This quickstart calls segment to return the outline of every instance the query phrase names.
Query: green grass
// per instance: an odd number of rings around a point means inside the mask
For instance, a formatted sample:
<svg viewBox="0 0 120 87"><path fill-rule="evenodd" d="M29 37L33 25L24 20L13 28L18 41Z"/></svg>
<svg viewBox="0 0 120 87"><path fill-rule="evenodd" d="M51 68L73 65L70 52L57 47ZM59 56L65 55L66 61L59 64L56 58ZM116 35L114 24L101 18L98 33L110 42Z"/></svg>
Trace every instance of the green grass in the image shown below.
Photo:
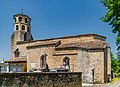
<svg viewBox="0 0 120 87"><path fill-rule="evenodd" d="M114 84L116 81L120 81L120 77L115 77L117 78L113 78L111 82L110 83L110 84Z"/></svg>

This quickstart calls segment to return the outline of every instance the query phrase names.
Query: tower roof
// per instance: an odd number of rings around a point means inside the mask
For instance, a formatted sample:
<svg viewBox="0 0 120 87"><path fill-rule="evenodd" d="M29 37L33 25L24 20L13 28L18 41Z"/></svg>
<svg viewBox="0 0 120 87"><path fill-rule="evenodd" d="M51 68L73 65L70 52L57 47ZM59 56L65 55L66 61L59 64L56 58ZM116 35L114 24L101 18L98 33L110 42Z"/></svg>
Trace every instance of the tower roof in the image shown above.
<svg viewBox="0 0 120 87"><path fill-rule="evenodd" d="M27 17L31 20L32 19L28 16L23 14L17 14L12 17L14 18L18 16L23 16Z"/></svg>

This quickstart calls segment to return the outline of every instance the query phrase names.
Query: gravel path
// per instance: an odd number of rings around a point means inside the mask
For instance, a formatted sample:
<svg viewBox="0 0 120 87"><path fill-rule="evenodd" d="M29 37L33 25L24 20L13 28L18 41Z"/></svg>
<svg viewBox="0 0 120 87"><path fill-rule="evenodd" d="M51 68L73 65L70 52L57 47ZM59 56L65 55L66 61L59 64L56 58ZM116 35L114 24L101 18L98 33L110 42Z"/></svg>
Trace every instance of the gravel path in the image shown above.
<svg viewBox="0 0 120 87"><path fill-rule="evenodd" d="M92 84L87 84L83 83L82 85L84 85L81 87L120 87L120 80L117 80L115 83L111 84L107 83L109 84L94 84L96 85Z"/></svg>

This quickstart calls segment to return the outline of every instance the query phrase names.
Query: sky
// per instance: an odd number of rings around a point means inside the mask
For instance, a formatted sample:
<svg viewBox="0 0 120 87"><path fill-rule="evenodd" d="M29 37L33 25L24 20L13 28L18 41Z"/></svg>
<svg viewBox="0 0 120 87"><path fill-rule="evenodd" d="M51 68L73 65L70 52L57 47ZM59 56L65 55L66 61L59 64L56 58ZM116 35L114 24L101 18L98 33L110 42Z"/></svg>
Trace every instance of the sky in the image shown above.
<svg viewBox="0 0 120 87"><path fill-rule="evenodd" d="M13 22L13 16L17 14L21 14L22 13L21 9L23 9L23 14L27 15L32 19L31 24L31 28L32 34L35 40L50 38L58 37L69 36L84 34L97 34L102 35L107 37L107 42L110 44L112 52L116 54L117 51L116 50L117 48L115 42L116 35L112 33L112 28L107 24L109 23L104 23L99 19L104 16L106 12L106 10L102 4L101 5L100 0L0 0L0 38L0 60L2 60L2 58L7 59L5 60L10 59L10 50L11 36L14 31L13 30L14 23Z"/></svg>

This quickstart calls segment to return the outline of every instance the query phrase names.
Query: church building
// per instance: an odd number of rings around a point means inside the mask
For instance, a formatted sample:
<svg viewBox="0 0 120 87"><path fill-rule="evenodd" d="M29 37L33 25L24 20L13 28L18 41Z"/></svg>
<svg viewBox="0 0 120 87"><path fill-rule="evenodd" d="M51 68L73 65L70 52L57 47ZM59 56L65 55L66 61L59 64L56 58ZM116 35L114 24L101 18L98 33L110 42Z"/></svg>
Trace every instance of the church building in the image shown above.
<svg viewBox="0 0 120 87"><path fill-rule="evenodd" d="M87 34L72 36L67 36L63 37L53 38L38 40L33 40L33 37L31 32L31 28L30 21L31 23L31 18L26 15L22 14L16 14L18 15L14 15L14 31L11 37L11 56L10 60L6 61L7 63L16 64L21 64L22 72L28 72L33 69L43 70L47 69L50 70L59 69L57 70L64 69L69 71L67 72L82 72L82 78L83 82L92 83L103 83L107 82L111 75L111 65L110 48L109 44L106 41L106 37L101 35L93 34Z"/></svg>

